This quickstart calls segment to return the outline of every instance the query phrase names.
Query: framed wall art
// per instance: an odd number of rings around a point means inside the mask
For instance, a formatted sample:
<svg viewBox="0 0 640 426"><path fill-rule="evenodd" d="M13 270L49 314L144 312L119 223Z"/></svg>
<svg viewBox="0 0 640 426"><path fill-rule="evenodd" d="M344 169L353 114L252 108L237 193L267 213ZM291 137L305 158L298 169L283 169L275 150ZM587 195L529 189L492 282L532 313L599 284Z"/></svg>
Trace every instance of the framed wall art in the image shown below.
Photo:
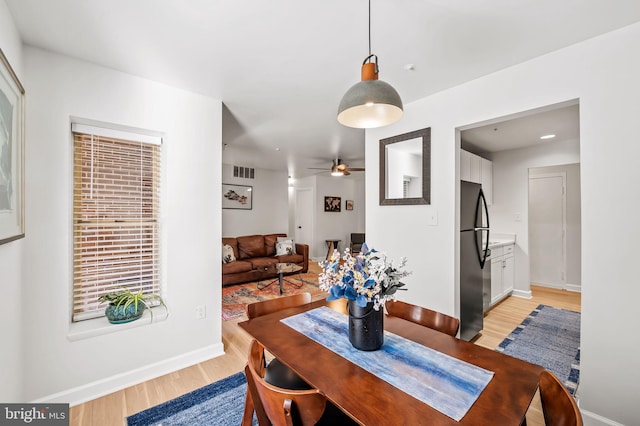
<svg viewBox="0 0 640 426"><path fill-rule="evenodd" d="M352 200L346 200L345 203L345 210L349 211L352 210L353 210L354 205L354 201Z"/></svg>
<svg viewBox="0 0 640 426"><path fill-rule="evenodd" d="M222 184L222 209L231 209L252 210L252 196L253 190L252 186L226 184Z"/></svg>
<svg viewBox="0 0 640 426"><path fill-rule="evenodd" d="M24 152L24 103L25 91L4 53L0 50L0 245L24 237Z"/></svg>
<svg viewBox="0 0 640 426"><path fill-rule="evenodd" d="M327 212L340 212L341 210L341 197L325 196L324 199L324 211Z"/></svg>

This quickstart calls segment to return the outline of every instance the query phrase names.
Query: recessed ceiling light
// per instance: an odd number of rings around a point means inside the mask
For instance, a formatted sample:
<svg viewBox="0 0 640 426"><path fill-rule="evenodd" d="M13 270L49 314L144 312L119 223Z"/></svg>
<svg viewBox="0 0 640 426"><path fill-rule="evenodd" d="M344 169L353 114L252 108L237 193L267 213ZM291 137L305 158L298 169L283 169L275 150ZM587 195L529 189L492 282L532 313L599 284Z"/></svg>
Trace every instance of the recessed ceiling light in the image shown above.
<svg viewBox="0 0 640 426"><path fill-rule="evenodd" d="M557 136L554 134L546 134L548 135L544 135L540 137L540 139L545 140L554 138Z"/></svg>

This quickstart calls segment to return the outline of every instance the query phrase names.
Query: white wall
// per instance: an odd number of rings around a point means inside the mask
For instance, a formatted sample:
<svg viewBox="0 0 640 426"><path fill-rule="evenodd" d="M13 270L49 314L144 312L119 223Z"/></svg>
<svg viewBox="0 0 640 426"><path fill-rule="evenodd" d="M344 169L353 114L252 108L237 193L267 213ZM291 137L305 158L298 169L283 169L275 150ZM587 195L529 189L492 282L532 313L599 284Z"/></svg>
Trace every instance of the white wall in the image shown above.
<svg viewBox="0 0 640 426"><path fill-rule="evenodd" d="M627 27L469 82L406 105L404 118L393 126L366 131L367 227L368 240L394 256L407 255L413 272L406 297L417 303L447 312L457 311L458 266L459 260L457 207L459 202L458 169L459 140L455 128L574 99L580 100L580 151L582 198L582 299L580 403L587 425L602 424L602 418L629 425L638 423L637 396L640 392L640 334L633 332L640 296L637 268L633 259L640 236L640 227L628 227L637 221L640 201L631 184L638 181L637 162L640 157L640 144L637 139L637 119L640 108L640 39L640 23ZM425 127L432 128L432 206L378 206L378 140ZM438 215L438 226L424 226L424 216L436 210Z"/></svg>
<svg viewBox="0 0 640 426"><path fill-rule="evenodd" d="M247 185L253 187L253 205L251 210L222 209L222 237L233 237L257 234L282 233L288 233L288 177L286 171L277 171L255 168L255 179L238 178L233 176L233 166L228 164L222 164L222 175L223 183L228 184Z"/></svg>
<svg viewBox="0 0 640 426"><path fill-rule="evenodd" d="M2 343L0 347L0 376L2 380L0 387L0 401L7 402L19 402L23 400L23 382L22 378L23 364L23 354L22 347L23 343L22 320L22 272L24 239L0 245L0 286L5 303L0 311L0 335L2 335ZM22 63L22 48L20 39L8 9L4 0L0 0L0 47L7 58L18 77L24 85L24 77ZM26 223L26 235L28 236L29 228Z"/></svg>
<svg viewBox="0 0 640 426"><path fill-rule="evenodd" d="M25 319L25 399L67 402L79 402L217 355L222 354L220 305L221 301L220 266L220 245L211 243L220 240L221 214L221 101L212 99L59 55L32 48L25 48L26 87L28 92L27 114L26 220L30 228L25 247L25 266L23 283ZM170 314L166 321L73 341L68 337L78 330L69 324L72 277L72 140L70 130L70 115L156 131L165 132L164 151L165 186L162 190L162 208L164 281ZM206 304L207 319L196 321L194 309L199 304Z"/></svg>
<svg viewBox="0 0 640 426"><path fill-rule="evenodd" d="M349 245L350 233L365 232L365 192L364 188L365 182L362 172L353 172L349 177L314 176L296 180L293 185L299 188L312 188L315 195L315 200L313 208L315 212L313 227L313 242L310 246L310 258L316 261L324 260L328 250L326 240L331 239L340 239L339 248L341 252ZM341 197L341 212L324 212L324 200L325 196ZM354 210L347 211L345 207L346 200L354 200Z"/></svg>
<svg viewBox="0 0 640 426"><path fill-rule="evenodd" d="M575 163L580 162L580 140L569 140L564 142L548 143L528 148L509 150L493 153L491 157L493 164L493 205L489 207L492 231L498 233L516 234L514 293L526 297L530 295L529 233L528 226L528 184L529 168ZM516 214L520 214L521 220L516 222Z"/></svg>
<svg viewBox="0 0 640 426"><path fill-rule="evenodd" d="M565 164L565 165L531 168L529 172L529 176L534 176L547 173L565 173L566 177L566 275L565 288L574 291L580 291L581 281L581 216L580 175L580 164Z"/></svg>

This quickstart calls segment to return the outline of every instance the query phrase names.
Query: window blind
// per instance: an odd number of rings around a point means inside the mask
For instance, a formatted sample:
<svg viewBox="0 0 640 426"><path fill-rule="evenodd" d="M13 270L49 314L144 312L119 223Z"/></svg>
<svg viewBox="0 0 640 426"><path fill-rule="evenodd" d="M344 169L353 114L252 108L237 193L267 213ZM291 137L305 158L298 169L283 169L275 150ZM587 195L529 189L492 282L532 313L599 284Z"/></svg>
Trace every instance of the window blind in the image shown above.
<svg viewBox="0 0 640 426"><path fill-rule="evenodd" d="M78 126L72 127L74 139L73 243L73 322L103 316L105 305L98 302L99 297L120 287L128 288L134 292L141 290L145 293L160 293L160 257L159 228L161 145L147 141L135 141L135 134L122 139L80 132Z"/></svg>

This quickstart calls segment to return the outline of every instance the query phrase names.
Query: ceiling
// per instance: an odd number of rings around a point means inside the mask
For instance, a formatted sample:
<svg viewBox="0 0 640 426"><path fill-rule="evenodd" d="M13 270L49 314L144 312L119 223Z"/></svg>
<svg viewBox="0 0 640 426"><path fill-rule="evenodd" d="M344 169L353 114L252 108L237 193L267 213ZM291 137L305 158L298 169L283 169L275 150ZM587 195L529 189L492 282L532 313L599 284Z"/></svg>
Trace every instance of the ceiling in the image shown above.
<svg viewBox="0 0 640 426"><path fill-rule="evenodd" d="M364 131L341 126L336 120L338 102L349 87L359 81L361 63L368 54L367 0L326 0L318 2L288 0L5 0L24 43L223 100L223 161L229 164L288 171L291 176L300 177L318 172L309 167L329 167L337 156L354 168L364 166ZM372 52L379 56L380 78L396 88L405 104L456 85L635 22L640 21L640 0L455 0L372 0L371 32Z"/></svg>
<svg viewBox="0 0 640 426"><path fill-rule="evenodd" d="M570 140L579 140L580 135L579 126L579 106L577 101L566 104L549 106L539 110L520 113L516 116L499 118L483 124L470 126L461 130L461 147L474 153L480 154L520 148L548 143L560 142ZM554 137L547 139L540 138L546 135L554 135Z"/></svg>

